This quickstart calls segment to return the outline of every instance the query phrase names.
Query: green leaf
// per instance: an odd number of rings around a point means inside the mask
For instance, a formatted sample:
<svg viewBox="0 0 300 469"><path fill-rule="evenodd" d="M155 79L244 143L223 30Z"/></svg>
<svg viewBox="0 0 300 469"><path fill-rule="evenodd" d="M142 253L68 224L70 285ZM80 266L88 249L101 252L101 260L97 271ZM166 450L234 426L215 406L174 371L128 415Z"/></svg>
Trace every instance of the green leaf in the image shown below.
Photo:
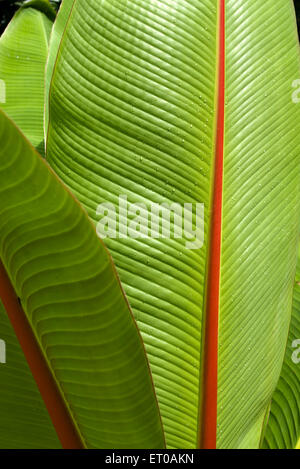
<svg viewBox="0 0 300 469"><path fill-rule="evenodd" d="M57 449L61 447L47 411L35 383L16 337L8 319L2 303L0 303L0 339L5 342L6 352L6 364L0 364L0 413L1 417L0 422L0 447L7 449Z"/></svg>
<svg viewBox="0 0 300 469"><path fill-rule="evenodd" d="M63 35L65 31L66 26L71 16L72 10L74 4L74 0L63 0L62 4L57 15L57 17L52 30L49 47L49 52L47 61L45 85L45 121L44 125L46 138L45 140L47 141L47 135L49 124L49 95L51 83L53 76L61 40Z"/></svg>
<svg viewBox="0 0 300 469"><path fill-rule="evenodd" d="M50 123L48 141L48 156L50 164L82 202L95 223L99 220L96 214L97 206L104 202L118 204L119 195L127 195L129 203L202 202L209 206L211 164L213 149L216 58L216 13L210 0L172 3L163 2L160 7L151 2L76 1L59 48L50 94ZM200 349L207 246L200 250L186 250L186 240L107 239L106 243L112 254L143 336L151 365L169 447L195 448L198 423ZM205 232L207 236L208 222L206 218Z"/></svg>
<svg viewBox="0 0 300 469"><path fill-rule="evenodd" d="M234 447L257 447L267 408L279 378L286 346L291 314L291 306L298 245L300 204L299 206L300 183L299 176L300 106L293 102L293 82L299 78L299 45L297 40L295 16L292 3L284 0L263 2L258 6L255 2L238 0L227 2L227 35L226 58L227 69L224 180L222 257L221 274L219 356L219 423L218 441L221 448Z"/></svg>
<svg viewBox="0 0 300 469"><path fill-rule="evenodd" d="M68 409L70 419L79 434L84 446L91 448L161 448L164 444L159 413L143 344L108 252L97 236L94 229L85 212L8 118L0 111L0 256L25 313L45 360Z"/></svg>
<svg viewBox="0 0 300 469"><path fill-rule="evenodd" d="M13 18L0 39L0 91L0 106L15 122L25 134L34 146L39 147L39 152L44 153L44 135L43 124L44 102L44 79L46 62L48 51L48 44L52 23L44 13L33 8L21 8Z"/></svg>
<svg viewBox="0 0 300 469"><path fill-rule="evenodd" d="M290 2L267 0L259 5L249 0L226 0L226 94L223 186L214 187L216 145L220 136L216 131L219 59L218 55L220 2L208 0L198 1L102 0L77 0L63 32L51 77L47 155L49 163L85 206L92 220L99 226L98 206L106 201L118 207L119 195L127 196L128 203L143 203L150 209L150 203L205 203L204 244L203 249L190 250L186 248L187 239L106 239L142 334L150 362L169 448L197 448L203 418L201 403L203 395L202 366L209 359L201 351L205 341L203 325L206 319L207 283L219 281L209 277L208 269L213 188L223 192L223 203L218 358L218 448L259 447L265 415L280 374L288 332L299 222L299 108L292 101L292 82L299 77L299 55L294 16Z"/></svg>
<svg viewBox="0 0 300 469"><path fill-rule="evenodd" d="M271 412L263 446L266 449L296 449L300 442L300 351L300 337L300 252L299 252L293 299L293 303L292 318L286 353L283 367L278 385L272 399L272 403Z"/></svg>

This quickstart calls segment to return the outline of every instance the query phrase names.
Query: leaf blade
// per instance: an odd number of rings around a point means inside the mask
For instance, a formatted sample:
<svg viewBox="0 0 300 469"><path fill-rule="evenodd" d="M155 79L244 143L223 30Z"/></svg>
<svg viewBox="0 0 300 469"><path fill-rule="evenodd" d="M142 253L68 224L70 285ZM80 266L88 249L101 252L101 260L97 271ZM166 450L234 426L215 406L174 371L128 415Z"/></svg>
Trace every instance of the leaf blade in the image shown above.
<svg viewBox="0 0 300 469"><path fill-rule="evenodd" d="M202 417L200 409L202 396L201 367L206 358L201 355L206 304L208 239L211 222L216 133L217 22L219 2L191 2L179 1L173 9L170 2L131 1L82 4L79 0L74 5L71 22L62 41L50 98L50 124L48 138L48 159L53 168L83 203L93 221L98 224L97 208L103 201L117 205L119 194L126 194L130 203L169 202L204 202L206 208L205 223L205 245L200 252L186 253L184 243L167 240L106 240L114 258L147 347L169 446L195 448ZM291 164L292 171L285 190L293 212L286 220L288 228L287 244L283 246L279 231L273 225L274 238L287 254L279 266L273 241L270 260L279 278L274 280L283 298L273 291L273 278L265 279L263 268L269 245L257 235L251 238L253 251L260 254L253 268L263 287L257 286L261 304L257 307L250 298L241 318L236 294L228 285L233 279L243 305L248 294L245 276L246 270L233 252L238 269L233 277L229 260L232 248L228 240L236 232L236 250L242 260L247 250L244 244L242 254L237 229L245 233L243 222L232 208L235 192L240 194L241 211L247 211L250 203L246 189L250 165L244 159L240 172L238 149L252 148L252 166L258 170L252 174L251 197L261 196L257 203L267 202L267 195L253 188L265 174L260 169L255 147L259 139L256 94L259 87L255 59L259 62L259 73L264 66L261 106L268 105L269 113L265 125L282 109L290 109L288 121L277 123L277 130L291 132L292 141L298 141L294 122L298 122L296 110L292 108L290 88L286 80L279 107L274 91L269 99L265 77L278 78L270 64L273 58L283 84L283 66L277 40L280 35L287 51L289 76L299 72L295 60L299 56L294 32L285 33L294 23L290 6L282 2L277 10L271 1L260 7L263 19L269 10L274 14L276 27L266 35L264 25L253 5L228 1L226 5L228 18L227 51L228 92L234 104L227 111L224 200L222 265L226 272L221 279L219 373L218 446L259 446L266 411L279 374L287 332L292 284L292 272L295 261L298 193L294 176L298 159L288 141L277 143L272 129L271 149L266 150L265 162L284 150L285 143L291 151L289 155L282 155L282 163ZM223 348L232 340L241 350L243 365L249 365L244 377L239 373L235 346L228 352ZM247 82L247 67L238 60L241 45L246 49L245 61L249 60L254 85ZM266 307L268 327L258 328L267 289L272 298ZM282 308L275 320L282 332L272 339L268 330L275 327L272 309L280 303ZM251 397L252 372L256 382L263 362L267 374ZM263 355L263 332L268 337L268 364ZM237 83L241 72L246 90L253 91L245 97ZM251 61L250 44L255 53L260 42L267 58L254 53ZM265 184L271 184L278 175L271 167ZM242 331L234 340L240 319L247 338L242 341ZM272 56L268 39L276 42L277 56ZM274 358L271 353L273 346L278 348L278 360L271 370ZM250 396L240 410L237 396ZM253 345L257 334L261 347L257 355ZM239 124L239 117L249 133L245 133ZM245 106L236 106L236 101L244 99ZM255 261L248 255L248 267ZM229 353L232 369L226 365ZM283 221L274 216L283 230ZM248 126L245 116L247 110L250 116ZM249 346L253 360L247 358ZM235 384L230 391L230 376ZM236 225L230 225L231 213ZM244 29L238 26L241 22L247 25ZM264 129L264 145L268 132Z"/></svg>
<svg viewBox="0 0 300 469"><path fill-rule="evenodd" d="M0 116L0 188L0 212L2 221L0 225L0 255L50 370L67 405L70 415L87 447L107 448L111 447L140 448L159 447L164 445L160 419L148 365L142 342L108 253L96 235L94 228L77 202L7 117L1 111Z"/></svg>
<svg viewBox="0 0 300 469"><path fill-rule="evenodd" d="M157 5L152 2L125 2L107 1L75 2L71 19L61 44L50 96L50 124L47 146L48 161L85 206L92 220L97 223L97 206L103 202L118 204L119 195L127 195L129 203L203 203L210 206L210 187L213 153L215 94L216 56L216 1L177 2L176 6L168 2ZM200 353L207 246L199 251L187 250L185 244L186 240L160 240L106 239L143 336L150 361L169 447L193 448L197 445L199 398ZM76 34L77 41L74 48L71 34ZM208 229L208 215L205 219L205 234ZM72 58L68 65L66 57Z"/></svg>
<svg viewBox="0 0 300 469"><path fill-rule="evenodd" d="M0 371L1 382L0 393L0 411L1 415L0 426L0 447L3 449L57 449L61 448L60 444L45 407L29 369L19 344L15 337L14 332L8 319L7 314L1 302L0 304L0 334L1 340L4 340L6 345L6 364L0 364Z"/></svg>
<svg viewBox="0 0 300 469"><path fill-rule="evenodd" d="M298 152L300 109L292 100L292 83L299 74L299 48L294 15L291 2L265 2L258 7L249 1L238 1L227 1L227 68L224 185L222 258L221 275L219 369L219 420L218 445L222 448L250 448L259 446L265 415L279 378L285 350L291 313L291 303L299 229L299 156Z"/></svg>
<svg viewBox="0 0 300 469"><path fill-rule="evenodd" d="M263 444L263 448L268 449L297 449L297 444L299 447L300 429L300 370L295 347L293 347L294 342L299 340L300 336L300 325L299 321L300 307L300 291L299 287L300 275L300 264L298 255L298 260L293 299L292 319L283 367L278 385L272 399L272 403L270 416Z"/></svg>

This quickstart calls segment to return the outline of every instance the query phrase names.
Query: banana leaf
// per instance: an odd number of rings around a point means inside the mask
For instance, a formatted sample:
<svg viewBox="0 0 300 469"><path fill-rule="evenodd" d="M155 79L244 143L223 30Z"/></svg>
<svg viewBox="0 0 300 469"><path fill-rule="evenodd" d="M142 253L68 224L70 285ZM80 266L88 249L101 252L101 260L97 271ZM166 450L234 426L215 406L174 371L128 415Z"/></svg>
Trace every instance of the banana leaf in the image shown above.
<svg viewBox="0 0 300 469"><path fill-rule="evenodd" d="M47 135L49 124L49 105L50 95L49 93L54 72L54 70L59 49L61 40L65 30L67 22L69 21L71 15L74 2L71 0L65 0L62 4L57 15L56 20L52 29L49 47L49 51L47 61L45 81L45 113L44 118L45 140L45 144L47 141Z"/></svg>
<svg viewBox="0 0 300 469"><path fill-rule="evenodd" d="M167 442L168 448L258 448L266 430L265 446L296 447L298 404L287 406L285 399L277 399L279 386L287 386L286 360L268 421L271 399L280 375L289 330L299 224L299 109L292 100L292 84L299 76L299 56L294 13L290 2L268 0L258 7L249 0L155 2L148 0L64 0L52 34L46 75L45 128L48 161L86 209L100 233L103 203L110 208L122 200L134 205L139 223L131 219L126 237L104 238L114 260L142 336L142 341L108 253L97 239L84 211L42 162L29 144L8 119L0 114L0 186L1 190L0 256L5 266L0 293L63 447L79 447L160 448ZM151 220L142 223L150 204L205 204L204 241L195 229L178 238L175 223L168 237L127 236L141 227L151 229ZM37 400L36 420L30 422L33 435L40 424L41 436L38 446L58 445L41 401ZM22 430L25 421L27 400L9 415L7 401L0 396L0 413L9 424ZM1 435L0 447L34 447L33 437ZM19 389L34 389L27 367L20 358L17 365L28 378ZM42 380L31 351L36 350L48 385ZM99 275L93 256L94 251L106 267ZM18 342L7 339L8 357ZM297 396L297 374L289 393ZM116 315L118 324L108 322L107 313ZM12 395L9 404L12 409L18 396ZM152 375L159 404L158 410L152 382ZM280 433L274 421L284 423ZM1 365L0 370L10 375L8 367ZM28 11L39 2L28 2ZM15 387L15 376L6 385ZM143 343L152 368L150 372ZM8 337L3 321L3 338ZM101 278L96 286L92 278Z"/></svg>
<svg viewBox="0 0 300 469"><path fill-rule="evenodd" d="M44 129L43 125L44 103L44 79L50 34L55 14L47 0L26 2L23 7L18 10L0 38L0 66L1 92L0 106L16 123L35 147L39 147L39 152L44 153Z"/></svg>
<svg viewBox="0 0 300 469"><path fill-rule="evenodd" d="M61 17L60 35L51 45L47 76L48 84L47 157L50 165L81 202L100 232L103 203L118 206L120 196L130 204L141 204L148 234L152 226L146 210L152 204L205 204L204 245L197 249L187 249L188 233L180 240L172 230L170 238L137 236L106 237L105 242L112 255L144 341L152 372L168 448L258 448L268 417L271 399L281 372L289 329L299 227L299 165L300 109L292 100L292 83L299 78L299 50L292 2L267 0L259 4L249 0L158 1L142 0L64 1L63 8L72 14Z"/></svg>
<svg viewBox="0 0 300 469"><path fill-rule="evenodd" d="M4 306L36 380L57 433L64 448L123 448L163 448L164 441L159 411L143 343L110 256L83 209L13 123L0 111L0 254L5 270L0 276L0 291ZM11 406L7 406L7 399L24 399L21 395L12 394L0 400L0 412L3 422L24 418L24 411L18 413L18 405L10 416ZM16 375L9 370L0 368L6 379L3 393L16 388ZM30 435L23 434L22 447L30 447L34 434ZM7 341L7 361L13 360L13 345ZM0 432L0 447L6 447L8 436ZM40 426L45 418L39 408ZM14 286L15 300L10 290L10 285ZM45 444L45 435L38 444ZM52 437L50 424L48 440Z"/></svg>

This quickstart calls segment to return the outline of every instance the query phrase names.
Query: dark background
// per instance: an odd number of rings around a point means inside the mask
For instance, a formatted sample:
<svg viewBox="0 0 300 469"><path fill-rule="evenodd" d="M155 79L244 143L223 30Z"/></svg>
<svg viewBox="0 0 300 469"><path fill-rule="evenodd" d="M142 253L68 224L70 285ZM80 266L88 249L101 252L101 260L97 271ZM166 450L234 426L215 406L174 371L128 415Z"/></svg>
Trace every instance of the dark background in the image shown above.
<svg viewBox="0 0 300 469"><path fill-rule="evenodd" d="M17 0L0 0L0 34L1 34L10 20L14 13L22 2L21 0L15 1ZM298 28L299 36L300 38L300 0L294 0L297 16ZM57 9L61 1L61 0L52 0L51 2Z"/></svg>

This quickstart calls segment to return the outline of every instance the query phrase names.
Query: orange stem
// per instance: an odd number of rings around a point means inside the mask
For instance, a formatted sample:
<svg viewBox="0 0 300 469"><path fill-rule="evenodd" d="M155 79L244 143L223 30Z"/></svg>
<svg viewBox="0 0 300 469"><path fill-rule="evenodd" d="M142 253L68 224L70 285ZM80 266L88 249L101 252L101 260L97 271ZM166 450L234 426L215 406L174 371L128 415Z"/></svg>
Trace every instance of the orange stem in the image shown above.
<svg viewBox="0 0 300 469"><path fill-rule="evenodd" d="M64 449L83 449L84 445L75 427L64 400L60 392L53 376L49 368L26 316L21 306L2 263L0 261L0 296L21 347L40 392L61 443Z"/></svg>

